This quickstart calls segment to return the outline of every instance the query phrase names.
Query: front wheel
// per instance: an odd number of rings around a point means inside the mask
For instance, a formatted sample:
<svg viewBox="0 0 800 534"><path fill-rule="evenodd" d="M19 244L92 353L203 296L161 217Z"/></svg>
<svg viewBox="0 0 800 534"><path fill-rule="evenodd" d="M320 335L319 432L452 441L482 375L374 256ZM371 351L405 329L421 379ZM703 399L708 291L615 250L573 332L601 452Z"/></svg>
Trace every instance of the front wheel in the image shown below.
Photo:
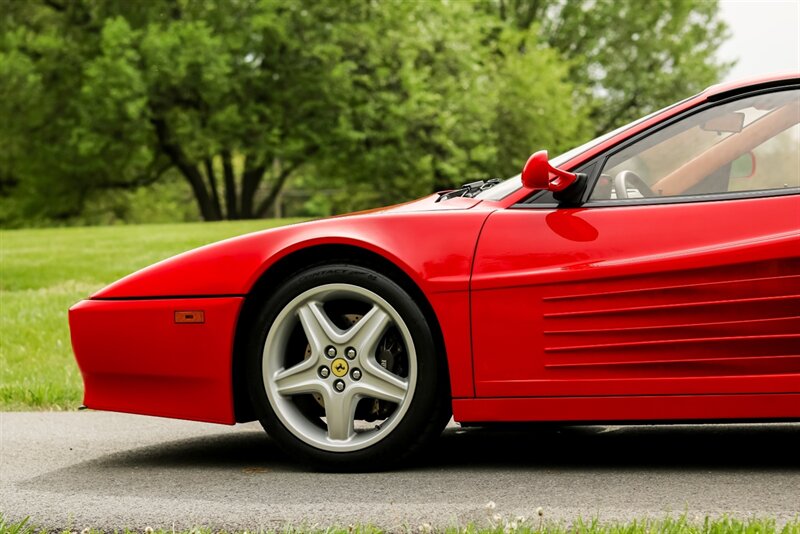
<svg viewBox="0 0 800 534"><path fill-rule="evenodd" d="M406 457L439 433L449 417L449 403L445 370L437 356L431 330L422 312L410 296L392 280L370 269L358 266L339 264L314 267L291 278L263 304L250 339L248 350L248 383L251 399L261 422L268 434L286 450L314 467L331 470L367 470L388 466Z"/></svg>

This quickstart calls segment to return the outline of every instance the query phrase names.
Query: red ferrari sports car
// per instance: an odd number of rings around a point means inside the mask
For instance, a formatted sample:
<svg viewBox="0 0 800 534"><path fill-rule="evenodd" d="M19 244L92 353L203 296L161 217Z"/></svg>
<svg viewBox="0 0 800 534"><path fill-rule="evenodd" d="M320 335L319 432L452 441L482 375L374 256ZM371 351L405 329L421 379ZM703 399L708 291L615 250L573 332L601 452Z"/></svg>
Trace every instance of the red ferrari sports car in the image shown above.
<svg viewBox="0 0 800 534"><path fill-rule="evenodd" d="M404 458L438 435L451 416L461 423L524 422L611 422L800 420L800 73L714 87L550 160L545 151L533 154L519 177L475 183L398 206L253 233L193 250L131 274L70 308L72 344L85 384L86 407L229 424L258 419L275 442L312 465L338 469L372 469Z"/></svg>

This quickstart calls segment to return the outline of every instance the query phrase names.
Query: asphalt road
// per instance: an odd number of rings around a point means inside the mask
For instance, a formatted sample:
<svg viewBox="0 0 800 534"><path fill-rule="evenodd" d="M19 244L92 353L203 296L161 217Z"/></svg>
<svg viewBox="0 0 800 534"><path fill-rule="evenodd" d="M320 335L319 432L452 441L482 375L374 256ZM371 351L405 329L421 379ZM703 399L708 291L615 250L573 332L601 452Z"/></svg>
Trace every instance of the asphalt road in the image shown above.
<svg viewBox="0 0 800 534"><path fill-rule="evenodd" d="M423 460L396 472L354 475L309 473L282 454L256 424L229 427L117 414L84 412L78 413L0 413L0 512L15 520L29 515L35 525L52 528L173 528L200 526L251 529L268 529L300 524L322 526L370 523L398 531L423 525L446 526L487 520L485 504L494 500L497 514L531 516L541 506L545 519L570 522L580 516L612 521L638 517L663 518L666 514L760 516L785 521L800 515L800 424L718 426L626 427L548 427L523 430L449 429Z"/></svg>

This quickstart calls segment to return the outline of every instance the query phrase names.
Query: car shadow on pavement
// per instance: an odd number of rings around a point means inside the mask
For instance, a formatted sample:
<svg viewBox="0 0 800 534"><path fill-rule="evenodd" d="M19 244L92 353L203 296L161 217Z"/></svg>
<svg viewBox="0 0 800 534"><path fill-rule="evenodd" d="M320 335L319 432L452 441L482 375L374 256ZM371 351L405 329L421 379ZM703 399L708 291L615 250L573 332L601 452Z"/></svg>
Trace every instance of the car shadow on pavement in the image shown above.
<svg viewBox="0 0 800 534"><path fill-rule="evenodd" d="M545 425L510 425L505 427L465 428L446 432L421 461L416 462L419 467L514 467L576 469L662 469L690 471L716 469L724 470L753 469L800 470L800 423L776 423L771 424L709 425L581 426Z"/></svg>
<svg viewBox="0 0 800 534"><path fill-rule="evenodd" d="M297 463L284 453L263 432L250 430L227 432L145 446L101 456L39 475L16 484L18 488L49 492L170 497L179 486L201 488L203 497L224 499L236 486L259 490L238 495L238 500L261 499L265 491L271 494L290 483L298 493L326 488L335 492L347 488L356 493L385 491L388 477L407 476L422 484L447 484L481 470L513 473L517 476L568 477L585 473L651 473L655 470L697 476L714 471L722 476L769 471L786 475L800 471L800 424L777 424L773 425L651 426L615 427L585 426L541 426L490 428L450 428L419 458L391 473L349 474L318 474Z"/></svg>

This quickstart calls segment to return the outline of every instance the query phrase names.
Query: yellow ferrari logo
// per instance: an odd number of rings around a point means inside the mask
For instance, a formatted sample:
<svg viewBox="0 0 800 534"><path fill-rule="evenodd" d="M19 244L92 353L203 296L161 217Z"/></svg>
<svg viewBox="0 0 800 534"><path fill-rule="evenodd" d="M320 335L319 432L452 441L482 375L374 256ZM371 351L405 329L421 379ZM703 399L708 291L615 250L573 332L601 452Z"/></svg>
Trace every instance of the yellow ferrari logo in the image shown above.
<svg viewBox="0 0 800 534"><path fill-rule="evenodd" d="M348 371L349 366L347 361L342 358L338 358L332 362L331 368L333 374L337 377L342 377L346 375Z"/></svg>

